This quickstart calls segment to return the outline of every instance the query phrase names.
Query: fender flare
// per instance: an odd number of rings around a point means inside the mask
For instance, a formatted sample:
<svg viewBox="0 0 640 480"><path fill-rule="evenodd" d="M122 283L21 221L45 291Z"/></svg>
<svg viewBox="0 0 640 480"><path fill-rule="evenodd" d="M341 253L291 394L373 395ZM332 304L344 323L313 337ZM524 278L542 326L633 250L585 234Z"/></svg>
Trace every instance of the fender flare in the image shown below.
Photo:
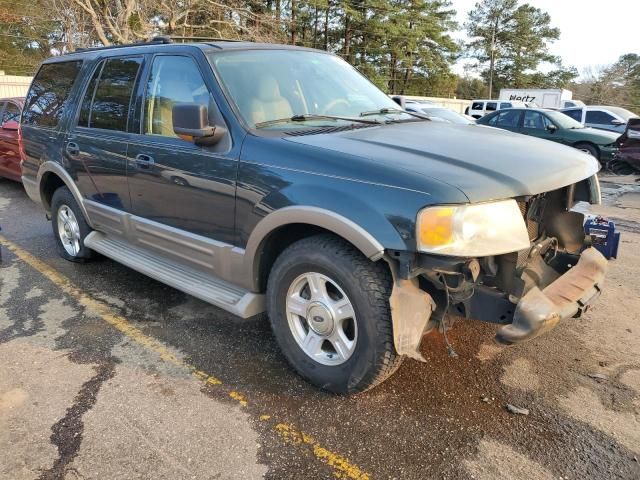
<svg viewBox="0 0 640 480"><path fill-rule="evenodd" d="M368 258L373 261L381 259L384 253L384 247L378 240L361 226L349 219L332 211L317 207L309 206L289 206L277 210L269 214L259 221L249 237L245 250L245 270L252 280L257 278L259 269L260 251L266 239L279 228L291 224L309 224L328 230L343 238L352 244Z"/></svg>
<svg viewBox="0 0 640 480"><path fill-rule="evenodd" d="M44 206L48 213L50 213L50 205L48 205L43 196L42 179L46 173L52 173L59 177L70 191L74 197L86 220L89 225L92 226L88 213L85 207L82 195L73 179L61 164L51 161L46 161L39 167L36 181L42 205Z"/></svg>

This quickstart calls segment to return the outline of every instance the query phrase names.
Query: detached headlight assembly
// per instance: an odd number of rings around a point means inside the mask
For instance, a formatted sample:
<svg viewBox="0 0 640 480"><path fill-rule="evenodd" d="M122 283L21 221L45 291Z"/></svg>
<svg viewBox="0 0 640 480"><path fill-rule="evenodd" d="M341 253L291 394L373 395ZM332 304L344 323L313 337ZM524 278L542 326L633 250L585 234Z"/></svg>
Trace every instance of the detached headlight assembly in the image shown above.
<svg viewBox="0 0 640 480"><path fill-rule="evenodd" d="M437 206L425 208L418 213L417 222L417 242L419 251L443 255L472 257L497 255L521 250L530 247L530 242L524 219L515 200L506 200L486 203L455 206Z"/></svg>

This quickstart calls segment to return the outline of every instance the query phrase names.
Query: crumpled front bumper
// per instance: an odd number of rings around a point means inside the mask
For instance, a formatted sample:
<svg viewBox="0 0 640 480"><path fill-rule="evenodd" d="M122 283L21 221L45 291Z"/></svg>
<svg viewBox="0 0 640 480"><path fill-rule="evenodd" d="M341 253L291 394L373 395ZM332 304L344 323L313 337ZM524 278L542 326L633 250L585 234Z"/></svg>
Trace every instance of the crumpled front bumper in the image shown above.
<svg viewBox="0 0 640 480"><path fill-rule="evenodd" d="M534 338L552 329L563 319L578 316L599 296L608 264L606 258L594 248L589 248L583 251L577 264L542 290L537 287L533 287L521 298L516 307L512 323L501 328L495 338L501 343L510 344L521 342Z"/></svg>

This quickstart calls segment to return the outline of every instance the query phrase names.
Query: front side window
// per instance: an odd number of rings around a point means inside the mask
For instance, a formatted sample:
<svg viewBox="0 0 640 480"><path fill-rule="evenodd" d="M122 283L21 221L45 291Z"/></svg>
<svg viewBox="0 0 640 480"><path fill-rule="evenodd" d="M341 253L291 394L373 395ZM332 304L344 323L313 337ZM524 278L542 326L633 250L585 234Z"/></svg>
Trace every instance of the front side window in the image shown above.
<svg viewBox="0 0 640 480"><path fill-rule="evenodd" d="M94 74L83 99L78 125L90 128L96 128L119 131L127 131L127 123L132 94L142 59L136 56L135 58L114 58L106 60L103 66L98 68Z"/></svg>
<svg viewBox="0 0 640 480"><path fill-rule="evenodd" d="M260 50L227 51L210 54L210 59L227 93L247 125L251 128L273 128L264 122L290 118L295 115L324 115L359 118L365 113L368 120L385 120L390 118L400 121L416 119L399 111L399 106L389 97L350 65L338 57L326 53L280 49ZM272 127L278 129L298 129L302 127L314 127L339 125L344 122L355 123L351 120L317 119L286 121ZM390 113L376 113L383 110Z"/></svg>
<svg viewBox="0 0 640 480"><path fill-rule="evenodd" d="M23 124L52 128L57 126L64 113L67 103L68 96L82 65L82 61L70 61L46 64L42 65L31 85L25 101L25 111L23 117Z"/></svg>
<svg viewBox="0 0 640 480"><path fill-rule="evenodd" d="M16 122L20 120L20 115L21 113L19 108L14 104L10 102L7 102L6 106L1 119L0 120L0 125L10 121L16 121Z"/></svg>
<svg viewBox="0 0 640 480"><path fill-rule="evenodd" d="M545 130L545 119L543 115L538 112L532 111L525 111L524 118L523 127L528 129L532 129Z"/></svg>
<svg viewBox="0 0 640 480"><path fill-rule="evenodd" d="M611 115L603 111L599 111L595 110L596 111L587 111L586 116L586 123L597 124L610 124L615 118Z"/></svg>
<svg viewBox="0 0 640 480"><path fill-rule="evenodd" d="M162 55L154 59L150 75L146 87L144 125L144 134L160 135L170 137L177 137L173 129L172 109L176 103L196 103L209 107L210 95L197 65L191 57L181 56L166 56Z"/></svg>
<svg viewBox="0 0 640 480"><path fill-rule="evenodd" d="M486 107L486 111L493 111L497 110L497 103L495 102L487 102Z"/></svg>

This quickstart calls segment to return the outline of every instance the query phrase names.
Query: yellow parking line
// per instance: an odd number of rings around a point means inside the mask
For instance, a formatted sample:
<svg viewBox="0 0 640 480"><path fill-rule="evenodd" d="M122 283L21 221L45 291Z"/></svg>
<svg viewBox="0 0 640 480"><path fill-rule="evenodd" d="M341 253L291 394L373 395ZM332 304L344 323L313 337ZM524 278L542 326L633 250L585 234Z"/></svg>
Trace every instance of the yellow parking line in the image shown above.
<svg viewBox="0 0 640 480"><path fill-rule="evenodd" d="M216 377L200 370L195 366L176 357L164 344L149 336L133 325L124 317L113 312L111 307L102 301L95 299L77 287L65 276L17 245L0 235L0 244L12 252L21 260L39 272L77 302L125 335L141 345L157 353L163 360L190 370L192 375L207 385L216 386L224 385L222 381ZM271 420L272 415L262 414L258 417L264 421L269 421L279 436L286 445L302 448L312 453L316 459L329 466L336 478L345 478L357 480L367 480L371 477L345 458L323 447L311 437L290 424L277 423ZM242 392L232 391L227 394L243 406L248 406L249 400Z"/></svg>

